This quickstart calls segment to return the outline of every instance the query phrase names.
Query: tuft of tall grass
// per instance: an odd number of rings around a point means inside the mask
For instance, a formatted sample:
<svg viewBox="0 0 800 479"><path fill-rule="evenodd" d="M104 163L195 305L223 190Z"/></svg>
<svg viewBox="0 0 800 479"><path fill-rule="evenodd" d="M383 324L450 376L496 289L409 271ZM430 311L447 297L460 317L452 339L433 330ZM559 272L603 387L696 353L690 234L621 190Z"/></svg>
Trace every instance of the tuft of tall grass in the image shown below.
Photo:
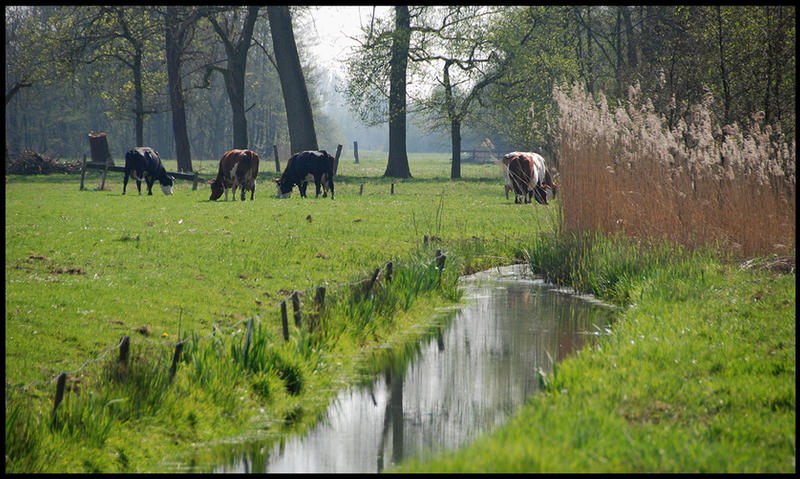
<svg viewBox="0 0 800 479"><path fill-rule="evenodd" d="M739 256L789 252L795 245L795 140L787 140L777 126L763 125L763 113L756 113L750 125L720 125L713 119L710 106L714 99L708 94L702 104L694 106L685 117L671 126L663 115L656 114L651 102L642 98L637 84L630 87L628 103L612 108L601 91L594 97L577 84L569 93L566 86L553 88L560 112L558 127L560 189L564 232L572 233L605 231L609 233L622 232L632 237L669 240L690 248L716 244Z"/></svg>
<svg viewBox="0 0 800 479"><path fill-rule="evenodd" d="M723 258L725 253L713 248L701 248L690 250L666 241L631 238L620 233L606 234L601 229L598 233L590 232L556 234L544 233L535 237L524 247L524 256L533 273L541 275L549 282L568 286L578 291L586 292L623 306L631 304L642 294L641 286L643 279L653 275L657 271L670 271L686 261L696 261L702 264L710 258Z"/></svg>

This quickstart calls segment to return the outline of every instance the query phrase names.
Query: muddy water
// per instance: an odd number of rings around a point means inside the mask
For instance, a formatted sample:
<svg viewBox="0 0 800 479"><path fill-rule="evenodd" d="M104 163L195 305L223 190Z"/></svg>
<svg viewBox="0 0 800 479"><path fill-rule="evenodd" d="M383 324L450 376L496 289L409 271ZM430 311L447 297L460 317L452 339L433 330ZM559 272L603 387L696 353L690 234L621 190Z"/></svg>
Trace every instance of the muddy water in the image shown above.
<svg viewBox="0 0 800 479"><path fill-rule="evenodd" d="M328 411L327 418L303 437L290 438L269 447L252 450L230 465L218 467L217 472L380 472L406 458L436 453L469 443L478 435L500 424L516 411L526 398L540 389L536 370L553 371L549 355L557 362L603 332L614 313L613 309L587 298L571 295L529 277L527 267L519 265L484 272L464 278L463 284L468 302L438 335L422 346L418 355L407 364L384 373L369 386L352 388L340 394Z"/></svg>

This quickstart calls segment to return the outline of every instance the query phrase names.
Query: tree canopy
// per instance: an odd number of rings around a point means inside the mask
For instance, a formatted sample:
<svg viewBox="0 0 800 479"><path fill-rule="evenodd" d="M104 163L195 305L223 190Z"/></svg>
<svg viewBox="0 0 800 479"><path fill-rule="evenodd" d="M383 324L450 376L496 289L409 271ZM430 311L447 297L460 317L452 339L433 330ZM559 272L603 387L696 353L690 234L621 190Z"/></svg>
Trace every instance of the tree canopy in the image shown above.
<svg viewBox="0 0 800 479"><path fill-rule="evenodd" d="M342 89L351 111L366 125L388 125L407 113L419 125L393 123L395 150L405 152L405 143L418 144L416 128L448 135L454 157L460 157L461 137L490 138L500 150L535 150L554 156L552 128L558 111L551 95L555 85L582 83L588 92L603 92L611 105L624 99L634 83L670 125L691 114L691 106L713 96L712 111L719 123L749 124L757 112L791 141L795 135L795 6L780 5L671 5L607 6L536 5L530 6L401 6L369 19L358 36L359 46L348 60ZM107 131L114 156L141 142L171 157L182 135L171 120L181 109L171 85L179 85L183 99L188 147L199 159L215 160L234 145L247 145L269 156L273 144L289 144L289 131L267 11L257 7L166 7L93 5L89 6L6 6L6 150L40 149L56 156L75 157L85 150L88 131ZM310 61L302 38L297 38L297 53L319 143L349 144L353 139L331 137L353 121L330 118L319 111L321 88L331 89L327 69ZM392 108L392 72L399 76L405 63L403 100L398 89ZM293 6L290 21L296 26L307 21L307 10ZM402 48L403 30L407 27L408 49ZM229 70L231 78L207 72ZM231 92L246 101L230 102ZM460 176L455 160L451 177ZM206 15L192 15L202 8L208 8ZM168 45L181 47L168 53Z"/></svg>

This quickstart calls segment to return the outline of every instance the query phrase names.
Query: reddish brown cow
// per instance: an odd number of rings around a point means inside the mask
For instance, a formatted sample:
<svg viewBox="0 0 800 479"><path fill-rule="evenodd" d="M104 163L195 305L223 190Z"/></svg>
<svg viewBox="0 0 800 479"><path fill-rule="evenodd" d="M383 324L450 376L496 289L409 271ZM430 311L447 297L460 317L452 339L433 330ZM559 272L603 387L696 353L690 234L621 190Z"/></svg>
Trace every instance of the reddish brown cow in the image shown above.
<svg viewBox="0 0 800 479"><path fill-rule="evenodd" d="M233 201L235 201L237 187L241 187L241 200L245 201L245 194L246 190L251 190L251 200L253 200L259 163L259 157L254 151L247 149L234 149L224 154L220 161L218 173L217 177L209 182L211 189L210 201L214 201L219 199L224 190L226 202L228 199L228 191L232 186L233 190Z"/></svg>

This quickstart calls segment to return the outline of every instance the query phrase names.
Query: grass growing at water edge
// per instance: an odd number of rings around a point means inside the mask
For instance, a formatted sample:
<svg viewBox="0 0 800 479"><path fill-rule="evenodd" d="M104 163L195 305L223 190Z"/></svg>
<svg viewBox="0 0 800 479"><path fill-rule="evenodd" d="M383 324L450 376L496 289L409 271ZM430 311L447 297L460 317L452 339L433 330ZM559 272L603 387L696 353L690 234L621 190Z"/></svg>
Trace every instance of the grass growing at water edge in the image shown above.
<svg viewBox="0 0 800 479"><path fill-rule="evenodd" d="M593 238L593 244L576 251L573 237L560 244L553 238L538 239L526 249L536 267L550 272L553 264L570 264L566 272L556 269L551 273L567 283L597 286L599 294L630 305L612 327L612 335L600 338L594 349L584 350L559 364L554 375L545 377L546 391L533 397L513 420L464 449L424 461L412 461L397 469L406 472L792 472L796 471L796 369L795 276L773 259L754 262L762 267L745 267L715 254L659 250L631 265L628 254L640 246L622 239Z"/></svg>

